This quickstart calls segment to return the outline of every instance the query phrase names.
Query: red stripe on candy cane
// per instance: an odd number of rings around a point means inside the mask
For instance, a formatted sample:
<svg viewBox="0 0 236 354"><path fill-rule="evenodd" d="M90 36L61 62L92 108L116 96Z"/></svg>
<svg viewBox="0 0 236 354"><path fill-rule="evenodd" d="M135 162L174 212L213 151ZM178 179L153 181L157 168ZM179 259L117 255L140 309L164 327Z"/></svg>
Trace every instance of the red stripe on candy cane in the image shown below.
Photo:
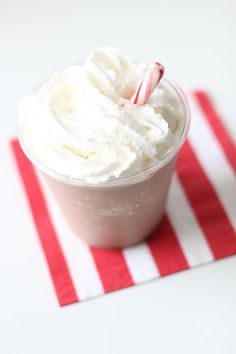
<svg viewBox="0 0 236 354"><path fill-rule="evenodd" d="M152 92L152 87L154 86L153 83L154 85L153 79L154 81L154 71L153 66L150 70L149 80L148 81L145 94L144 101L145 102L147 102Z"/></svg>
<svg viewBox="0 0 236 354"><path fill-rule="evenodd" d="M139 95L140 93L140 91L142 87L142 83L141 83L137 91L137 93L135 97L134 98L133 104L137 104Z"/></svg>
<svg viewBox="0 0 236 354"><path fill-rule="evenodd" d="M161 63L155 62L149 68L144 78L140 84L138 88L133 95L130 100L131 103L141 105L146 104L153 91L157 86L161 79L164 73L164 68Z"/></svg>
<svg viewBox="0 0 236 354"><path fill-rule="evenodd" d="M164 74L164 68L162 64L157 62L154 63L158 66L160 73L159 82L161 80Z"/></svg>

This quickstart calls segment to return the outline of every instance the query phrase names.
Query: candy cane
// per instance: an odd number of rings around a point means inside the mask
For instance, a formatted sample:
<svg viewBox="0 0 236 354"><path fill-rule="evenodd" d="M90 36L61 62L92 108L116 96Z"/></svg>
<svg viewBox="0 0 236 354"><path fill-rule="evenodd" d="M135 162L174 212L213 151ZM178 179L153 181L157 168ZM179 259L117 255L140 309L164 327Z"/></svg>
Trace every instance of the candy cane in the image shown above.
<svg viewBox="0 0 236 354"><path fill-rule="evenodd" d="M133 95L130 100L131 103L141 105L146 104L150 96L160 81L164 73L164 67L159 63L155 62L149 67L147 72L144 78L138 88Z"/></svg>

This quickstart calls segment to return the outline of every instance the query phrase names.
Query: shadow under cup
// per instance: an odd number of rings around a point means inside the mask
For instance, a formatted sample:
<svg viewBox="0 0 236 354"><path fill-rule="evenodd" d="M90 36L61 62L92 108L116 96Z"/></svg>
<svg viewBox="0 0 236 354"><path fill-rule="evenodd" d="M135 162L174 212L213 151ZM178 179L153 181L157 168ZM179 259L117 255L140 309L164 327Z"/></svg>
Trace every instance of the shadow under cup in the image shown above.
<svg viewBox="0 0 236 354"><path fill-rule="evenodd" d="M178 152L186 139L189 128L190 120L190 116L188 107L185 96L179 88L175 85L166 80L162 80L162 85L172 92L175 96L182 112L184 113L184 124L178 140L169 153L161 160L149 168L133 175L110 180L100 185L89 184L84 181L77 179L73 179L59 174L43 165L28 153L21 135L20 140L23 150L28 157L40 170L43 174L50 188L61 208L64 215L71 227L79 237L91 246L107 248L113 248L129 246L137 243L145 239L159 223L162 217L169 188Z"/></svg>

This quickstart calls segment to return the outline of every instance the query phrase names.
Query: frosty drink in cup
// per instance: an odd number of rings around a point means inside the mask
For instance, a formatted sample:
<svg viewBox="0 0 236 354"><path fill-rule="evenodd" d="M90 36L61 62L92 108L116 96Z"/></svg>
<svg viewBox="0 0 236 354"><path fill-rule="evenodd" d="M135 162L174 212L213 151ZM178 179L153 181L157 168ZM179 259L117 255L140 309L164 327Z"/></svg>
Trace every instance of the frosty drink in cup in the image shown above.
<svg viewBox="0 0 236 354"><path fill-rule="evenodd" d="M161 220L177 154L186 138L189 126L189 112L184 95L175 85L163 79L144 105L133 105L129 99L137 88L147 69L146 63L136 63L124 54L114 48L106 48L92 53L83 65L74 65L56 74L35 93L25 97L19 106L20 120L20 142L25 153L44 175L68 222L77 235L92 246L111 248L132 245L146 238Z"/></svg>

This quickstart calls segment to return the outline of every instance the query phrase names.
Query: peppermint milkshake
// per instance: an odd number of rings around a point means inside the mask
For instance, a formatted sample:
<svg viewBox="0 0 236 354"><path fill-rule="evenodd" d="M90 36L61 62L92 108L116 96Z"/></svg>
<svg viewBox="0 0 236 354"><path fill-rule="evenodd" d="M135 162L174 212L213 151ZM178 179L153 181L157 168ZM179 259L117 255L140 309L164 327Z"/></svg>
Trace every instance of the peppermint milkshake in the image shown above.
<svg viewBox="0 0 236 354"><path fill-rule="evenodd" d="M137 63L126 55L115 48L105 48L91 53L83 65L73 65L53 75L36 93L26 96L19 105L20 133L21 146L28 157L40 170L45 177L67 220L77 235L92 246L113 248L135 244L148 236L161 220L177 153L185 140L189 125L189 113L185 98L180 90L163 78L157 87L153 87L141 104L133 99L135 93L145 89L143 80L147 74L149 66L145 63Z"/></svg>

